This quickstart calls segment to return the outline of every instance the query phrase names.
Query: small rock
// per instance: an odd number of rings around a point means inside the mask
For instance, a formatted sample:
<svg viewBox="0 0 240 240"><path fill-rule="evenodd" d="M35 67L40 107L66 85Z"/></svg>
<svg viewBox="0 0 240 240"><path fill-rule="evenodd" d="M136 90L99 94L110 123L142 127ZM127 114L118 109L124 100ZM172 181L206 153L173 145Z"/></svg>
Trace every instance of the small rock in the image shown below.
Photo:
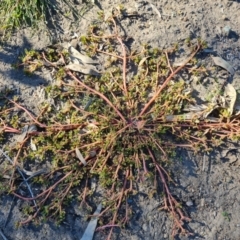
<svg viewBox="0 0 240 240"><path fill-rule="evenodd" d="M226 15L223 15L222 18L224 21L227 21L228 19Z"/></svg>
<svg viewBox="0 0 240 240"><path fill-rule="evenodd" d="M200 205L202 207L203 207L205 203L205 199L203 198L201 198Z"/></svg>
<svg viewBox="0 0 240 240"><path fill-rule="evenodd" d="M186 202L186 205L190 207L191 206L193 206L193 202L190 200Z"/></svg>
<svg viewBox="0 0 240 240"><path fill-rule="evenodd" d="M231 32L231 28L229 26L225 26L222 30L223 36L228 37L229 37L229 36Z"/></svg>
<svg viewBox="0 0 240 240"><path fill-rule="evenodd" d="M142 226L142 229L145 231L147 231L148 228L146 223L145 222Z"/></svg>

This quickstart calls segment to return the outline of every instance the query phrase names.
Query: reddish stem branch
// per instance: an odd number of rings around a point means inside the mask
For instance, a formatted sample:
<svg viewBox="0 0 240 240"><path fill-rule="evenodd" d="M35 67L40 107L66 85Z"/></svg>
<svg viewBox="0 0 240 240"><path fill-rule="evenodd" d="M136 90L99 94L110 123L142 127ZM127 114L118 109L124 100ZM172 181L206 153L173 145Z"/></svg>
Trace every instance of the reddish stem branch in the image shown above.
<svg viewBox="0 0 240 240"><path fill-rule="evenodd" d="M74 76L72 72L68 70L67 73L67 74L80 84L82 86L88 90L96 95L97 95L109 104L109 106L111 106L121 119L126 123L127 123L126 119L124 117L120 112L111 102L108 98L99 92L94 89L93 89L85 84L76 77Z"/></svg>
<svg viewBox="0 0 240 240"><path fill-rule="evenodd" d="M119 209L121 205L125 191L126 190L127 180L129 176L129 171L130 173L129 168L126 173L126 175L124 181L124 182L121 193L120 192L120 196L118 200L118 204L117 204L113 219L112 220L112 225L115 225L115 223ZM112 227L108 236L107 240L110 240L111 238L112 233L113 231L113 227Z"/></svg>
<svg viewBox="0 0 240 240"><path fill-rule="evenodd" d="M19 108L26 112L29 117L37 124L41 127L45 128L46 126L47 125L43 124L36 120L28 110L19 104L14 101L9 99L9 98L6 97L6 99L15 105Z"/></svg>
<svg viewBox="0 0 240 240"><path fill-rule="evenodd" d="M170 212L172 216L174 221L173 236L175 236L179 230L184 234L185 234L189 233L184 229L182 221L184 220L189 221L191 221L191 219L185 216L184 215L182 211L179 207L180 204L178 202L172 195L170 191L164 175L164 172L166 175L166 172L157 162L154 155L153 155L152 151L148 148L148 151L153 161L162 181L165 194L164 201L165 205L166 206L162 207Z"/></svg>
<svg viewBox="0 0 240 240"><path fill-rule="evenodd" d="M170 75L161 86L156 93L149 101L145 106L139 115L138 118L142 116L150 106L157 98L161 92L166 86L172 78L177 73L193 58L199 50L201 46L201 45L198 44L197 48L191 55L183 64L182 66L178 67L175 71L170 74Z"/></svg>
<svg viewBox="0 0 240 240"><path fill-rule="evenodd" d="M126 71L127 61L126 54L126 50L121 38L119 37L117 37L117 41L118 40L122 47L122 51L123 55L122 60L123 60L122 71L123 83L124 91L125 95L127 95L127 91L126 78Z"/></svg>
<svg viewBox="0 0 240 240"><path fill-rule="evenodd" d="M70 175L72 174L72 171L71 171L68 173L63 177L59 180L53 185L46 190L35 197L31 198L27 198L20 195L14 192L12 192L13 195L23 200L28 201L36 200L37 199L44 195L50 191L51 192L56 186Z"/></svg>

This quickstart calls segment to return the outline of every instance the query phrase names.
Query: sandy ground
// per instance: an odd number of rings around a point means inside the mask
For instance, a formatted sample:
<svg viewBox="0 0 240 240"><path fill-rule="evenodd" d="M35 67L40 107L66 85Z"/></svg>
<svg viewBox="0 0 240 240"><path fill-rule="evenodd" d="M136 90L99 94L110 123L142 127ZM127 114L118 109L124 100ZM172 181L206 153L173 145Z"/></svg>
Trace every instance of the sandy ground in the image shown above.
<svg viewBox="0 0 240 240"><path fill-rule="evenodd" d="M121 4L130 11L135 10L139 16L131 18L125 18L120 22L126 34L134 39L131 48L137 48L145 42L155 47L166 48L177 42L182 42L188 37L205 39L214 56L220 56L229 62L235 69L235 75L229 79L236 89L240 90L240 41L239 37L240 31L240 1L217 0L213 1L207 0L162 0L150 1L158 9L158 13L149 1L103 0L89 10L77 21L70 17L66 18L59 17L55 24L51 29L52 37L44 30L38 30L34 33L28 29L19 30L12 36L11 40L0 48L0 89L6 86L12 89L26 100L26 104L34 111L37 98L36 91L37 87L51 83L49 72L42 72L32 77L25 76L21 70L14 70L11 65L15 62L25 48L41 49L55 41L61 41L75 32L80 35L85 33L89 23L96 19L96 13L101 9L108 12L112 7ZM186 227L193 232L193 236L180 236L175 239L240 240L240 177L239 172L240 168L239 147L231 143L226 143L223 149L216 149L210 154L205 153L194 155L191 151L179 149L175 164L173 169L175 173L174 179L179 186L171 187L176 197L182 201L187 213L192 220ZM88 223L78 210L77 204L70 205L66 220L58 228L51 223L46 223L37 227L32 225L17 229L15 223L21 217L20 204L17 200L7 226L4 226L11 204L11 196L0 196L0 226L2 231L8 239L20 240L25 239L47 240L58 239L80 239ZM166 213L159 211L159 199L147 199L141 191L138 195L132 198L133 216L126 228L115 233L113 239L145 240L149 239L154 240L170 239L171 231L171 221ZM203 98L216 87L212 85L211 79L205 79L195 89L196 97ZM105 239L106 232L96 232L94 240ZM211 64L210 54L204 54L204 61ZM77 4L73 6L80 11L83 5ZM68 10L59 2L63 12Z"/></svg>

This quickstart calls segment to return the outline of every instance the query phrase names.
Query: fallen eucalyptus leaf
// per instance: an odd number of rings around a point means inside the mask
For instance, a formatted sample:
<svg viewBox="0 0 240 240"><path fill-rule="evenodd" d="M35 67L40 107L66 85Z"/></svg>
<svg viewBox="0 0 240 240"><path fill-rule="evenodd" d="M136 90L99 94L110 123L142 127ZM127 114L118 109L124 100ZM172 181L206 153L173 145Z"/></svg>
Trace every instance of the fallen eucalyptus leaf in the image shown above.
<svg viewBox="0 0 240 240"><path fill-rule="evenodd" d="M240 105L236 105L238 106L235 106L234 111L235 109L235 116L236 116L240 115Z"/></svg>
<svg viewBox="0 0 240 240"><path fill-rule="evenodd" d="M36 151L37 149L36 145L35 144L32 140L31 138L30 142L30 146L33 151Z"/></svg>
<svg viewBox="0 0 240 240"><path fill-rule="evenodd" d="M160 19L162 19L161 13L159 11L156 6L151 3L149 3L153 10L156 12Z"/></svg>
<svg viewBox="0 0 240 240"><path fill-rule="evenodd" d="M86 166L87 163L81 153L77 147L76 146L75 153L76 151L76 155L80 161L81 161L84 166Z"/></svg>
<svg viewBox="0 0 240 240"><path fill-rule="evenodd" d="M214 110L218 107L218 105L214 103L210 103L209 105L202 104L198 105L191 105L191 104L183 108L185 109L182 110L189 112L191 112L191 115L192 113L194 117L199 116L200 119L204 119L208 118L208 117L213 111Z"/></svg>
<svg viewBox="0 0 240 240"><path fill-rule="evenodd" d="M25 125L22 129L21 134L17 136L16 141L18 142L22 142L26 137L28 133L37 132L38 130L37 131L37 126L33 124L31 125Z"/></svg>
<svg viewBox="0 0 240 240"><path fill-rule="evenodd" d="M91 58L87 56L82 54L73 47L71 45L68 49L69 52L71 57L75 57L75 58L79 59L82 64L98 64L98 61L94 60Z"/></svg>
<svg viewBox="0 0 240 240"><path fill-rule="evenodd" d="M16 141L18 142L22 142L25 138L28 132L28 125L25 125L22 129L22 130L21 134L16 137Z"/></svg>
<svg viewBox="0 0 240 240"><path fill-rule="evenodd" d="M228 153L231 151L237 150L238 149L234 147L230 147L232 148L224 149L220 152L221 154L221 158L223 158L227 157Z"/></svg>
<svg viewBox="0 0 240 240"><path fill-rule="evenodd" d="M113 9L111 8L112 9L105 10L104 13L104 21L107 21L111 16L112 18L113 13Z"/></svg>
<svg viewBox="0 0 240 240"><path fill-rule="evenodd" d="M236 101L237 97L237 93L235 89L232 85L228 83L225 88L224 92L224 96L227 98L228 104L227 103L228 107L228 110L231 115L232 115Z"/></svg>
<svg viewBox="0 0 240 240"><path fill-rule="evenodd" d="M220 57L213 57L212 55L212 58L215 64L225 69L230 73L232 74L230 75L234 75L235 71L233 67L226 61Z"/></svg>
<svg viewBox="0 0 240 240"><path fill-rule="evenodd" d="M182 109L185 111L201 112L207 109L208 107L208 106L204 104L196 105L194 105L190 104L186 106Z"/></svg>
<svg viewBox="0 0 240 240"><path fill-rule="evenodd" d="M138 67L141 67L143 64L150 56L146 56L148 57L144 57L143 60L142 58L138 65Z"/></svg>
<svg viewBox="0 0 240 240"><path fill-rule="evenodd" d="M83 236L82 236L81 240L92 240L93 238L96 227L97 226L98 216L93 216L90 221L85 231ZM100 203L97 207L96 212L95 210L94 215L99 215L101 211L102 207L102 206Z"/></svg>
<svg viewBox="0 0 240 240"><path fill-rule="evenodd" d="M65 68L78 72L80 72L84 74L94 75L95 76L99 76L100 74L96 69L94 66L88 65L73 64L69 64L65 66Z"/></svg>
<svg viewBox="0 0 240 240"><path fill-rule="evenodd" d="M72 56L70 56L70 63L73 64L80 64L81 62L76 58Z"/></svg>
<svg viewBox="0 0 240 240"><path fill-rule="evenodd" d="M34 124L33 124L29 126L28 129L27 133L37 132L38 130L36 125Z"/></svg>

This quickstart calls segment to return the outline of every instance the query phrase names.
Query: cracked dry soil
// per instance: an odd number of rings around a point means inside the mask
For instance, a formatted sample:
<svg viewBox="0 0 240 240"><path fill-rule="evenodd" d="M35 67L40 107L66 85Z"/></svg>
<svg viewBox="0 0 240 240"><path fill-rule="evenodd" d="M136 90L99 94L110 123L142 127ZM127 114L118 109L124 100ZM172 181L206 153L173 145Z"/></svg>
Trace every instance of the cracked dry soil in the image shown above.
<svg viewBox="0 0 240 240"><path fill-rule="evenodd" d="M43 29L33 32L27 28L16 31L8 42L0 48L0 89L6 87L13 89L16 94L20 94L28 108L35 110L37 100L36 90L39 86L51 84L49 71L39 73L33 77L26 76L21 70L16 70L11 67L25 48L41 49L55 41L62 41L74 32L80 35L85 33L89 24L95 19L98 11L109 11L112 7L121 4L127 9L137 11L138 17L127 17L121 20L123 32L132 37L133 41L131 48L138 48L142 43L147 43L154 47L166 48L177 42L181 43L188 37L195 38L199 37L207 42L208 46L217 55L229 61L235 70L235 75L229 80L238 91L240 87L240 41L239 37L240 31L240 1L220 0L154 0L150 1L116 0L103 0L91 8L77 21L70 17L66 18L58 17L54 28L50 28L51 36ZM174 177L177 187L171 186L171 189L176 197L182 201L185 210L192 221L185 226L194 234L190 236L179 236L175 239L240 240L240 220L239 216L240 210L240 164L239 145L227 142L221 149L216 149L210 154L202 152L197 155L188 150L178 149L178 153L173 167ZM22 217L20 200L15 200L13 210L7 225L4 225L12 203L12 197L4 194L0 199L0 227L7 239L11 240L44 240L71 240L80 239L88 223L78 208L78 204L74 203L69 207L65 221L58 227L50 222L37 226L30 225L17 229L15 223ZM126 228L115 232L113 239L142 240L162 240L171 238L171 220L165 212L159 210L159 199L147 199L143 186L139 186L139 193L131 199L130 204L133 208L133 216ZM216 87L211 84L211 79L206 79L199 85L193 85L197 97L204 97ZM94 240L104 239L107 237L107 232L95 232ZM73 4L75 9L81 11L83 4ZM60 1L58 3L64 13L68 11ZM152 6L153 5L158 9L160 16ZM205 60L210 62L210 53ZM0 165L4 160L0 159Z"/></svg>

